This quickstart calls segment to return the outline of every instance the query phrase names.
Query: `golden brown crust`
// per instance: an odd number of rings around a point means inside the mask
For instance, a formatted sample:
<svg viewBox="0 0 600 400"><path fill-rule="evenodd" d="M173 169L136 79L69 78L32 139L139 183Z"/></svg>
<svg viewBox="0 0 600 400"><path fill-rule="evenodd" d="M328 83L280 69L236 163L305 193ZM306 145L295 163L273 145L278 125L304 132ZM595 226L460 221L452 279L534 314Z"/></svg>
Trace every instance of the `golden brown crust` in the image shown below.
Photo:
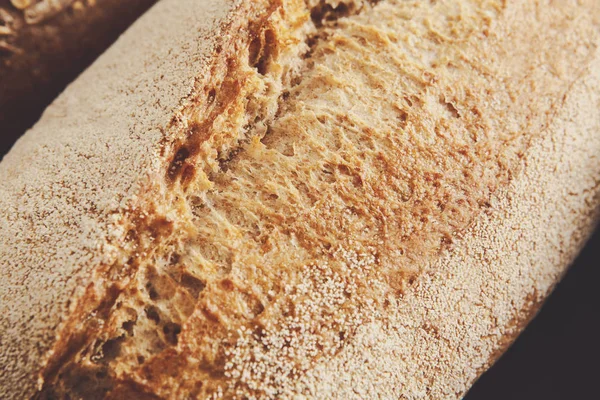
<svg viewBox="0 0 600 400"><path fill-rule="evenodd" d="M596 2L407 1L259 1L232 3L167 0L149 14L61 97L0 166L9 181L0 187L11 220L0 220L6 233L32 226L32 234L7 234L0 254L8 266L1 296L17 306L0 314L0 327L18 340L0 356L9 367L8 382L23 382L38 372L44 395L118 399L133 393L161 398L230 397L340 397L447 398L460 396L515 327L519 311L544 297L589 233L598 213L598 103L597 54L600 8ZM52 320L34 322L40 333L57 337L24 337L27 303ZM14 355L41 344L42 365L19 363ZM39 282L58 282L57 305L49 306L49 286ZM29 301L22 300L25 281L38 289ZM51 207L40 215L35 194ZM85 226L68 218L85 214L90 220ZM34 153L49 149L52 156L41 162ZM90 91L96 94L95 102L78 103ZM215 16L211 23L199 22L200 12ZM128 63L118 64L124 53L133 51ZM80 176L86 177L82 193L76 192ZM37 164L22 171L23 159ZM51 267L31 266L43 258ZM60 249L48 257L41 249ZM66 169L54 173L57 161ZM54 144L46 132L58 135ZM28 220L27 210L38 213Z"/></svg>
<svg viewBox="0 0 600 400"><path fill-rule="evenodd" d="M9 143L20 135L38 119L44 109L56 95L119 36L123 30L157 0L0 0L0 122L3 138ZM1 149L3 154L9 149Z"/></svg>

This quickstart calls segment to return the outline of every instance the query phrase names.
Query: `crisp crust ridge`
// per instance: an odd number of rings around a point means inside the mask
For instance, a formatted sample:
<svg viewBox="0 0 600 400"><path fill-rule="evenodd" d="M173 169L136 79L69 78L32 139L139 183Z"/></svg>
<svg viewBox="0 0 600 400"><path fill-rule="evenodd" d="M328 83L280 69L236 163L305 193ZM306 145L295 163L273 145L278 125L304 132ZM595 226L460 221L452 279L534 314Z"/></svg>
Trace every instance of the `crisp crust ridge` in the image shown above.
<svg viewBox="0 0 600 400"><path fill-rule="evenodd" d="M122 256L119 247L126 233L120 231L120 212L135 206L140 180L152 179L156 164L157 144L162 138L164 128L192 90L198 72L204 70L215 45L215 34L239 2L233 1L205 2L189 1L164 1L134 26L104 55L63 93L46 111L37 125L21 138L1 163L0 202L3 213L0 221L2 240L0 255L1 273L0 329L2 374L0 378L0 398L24 398L32 395L40 384L37 375L49 357L48 351L61 337L61 329L67 316L75 312L76 307L93 308L104 296L104 287L94 287L94 267L111 265ZM87 307L78 302L87 290L91 291Z"/></svg>

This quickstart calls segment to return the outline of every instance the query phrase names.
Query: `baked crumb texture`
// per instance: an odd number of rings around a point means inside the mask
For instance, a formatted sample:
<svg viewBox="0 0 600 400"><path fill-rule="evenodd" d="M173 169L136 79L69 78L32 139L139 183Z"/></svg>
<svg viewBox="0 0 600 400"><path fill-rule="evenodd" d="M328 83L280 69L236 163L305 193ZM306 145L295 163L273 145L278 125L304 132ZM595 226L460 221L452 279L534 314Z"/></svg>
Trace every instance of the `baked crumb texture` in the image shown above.
<svg viewBox="0 0 600 400"><path fill-rule="evenodd" d="M9 212L0 219L6 241L0 249L2 263L0 318L1 397L36 396L40 398L358 398L457 399L508 344L571 262L598 219L600 196L600 60L597 53L600 6L597 1L373 1L295 0L231 2L219 1L164 0L63 94L0 166L10 182L0 187L2 209ZM38 161L22 172L18 168L48 148L63 171L49 171L28 186L26 177L50 161ZM78 103L94 77L107 81L83 109ZM74 136L78 129L92 129L93 137ZM10 239L18 226L31 229ZM118 58L131 50L130 65ZM106 77L113 69L122 75Z"/></svg>

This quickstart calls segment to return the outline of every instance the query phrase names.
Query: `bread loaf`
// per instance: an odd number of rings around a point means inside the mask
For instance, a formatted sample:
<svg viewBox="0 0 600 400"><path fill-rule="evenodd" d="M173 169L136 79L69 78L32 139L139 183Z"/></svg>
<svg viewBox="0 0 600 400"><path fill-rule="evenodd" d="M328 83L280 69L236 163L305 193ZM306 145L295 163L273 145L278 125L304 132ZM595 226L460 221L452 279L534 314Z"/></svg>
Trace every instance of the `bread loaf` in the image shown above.
<svg viewBox="0 0 600 400"><path fill-rule="evenodd" d="M0 398L119 399L258 398L376 398L457 399L512 341L565 271L599 219L600 203L600 30L600 5L597 1L391 0L163 0L142 18L60 96L0 164L0 265Z"/></svg>
<svg viewBox="0 0 600 400"><path fill-rule="evenodd" d="M0 0L0 131L3 139L0 145L0 153L5 154L7 149L3 143L11 143L37 120L46 106L57 96L59 92L115 40L124 29L157 0Z"/></svg>

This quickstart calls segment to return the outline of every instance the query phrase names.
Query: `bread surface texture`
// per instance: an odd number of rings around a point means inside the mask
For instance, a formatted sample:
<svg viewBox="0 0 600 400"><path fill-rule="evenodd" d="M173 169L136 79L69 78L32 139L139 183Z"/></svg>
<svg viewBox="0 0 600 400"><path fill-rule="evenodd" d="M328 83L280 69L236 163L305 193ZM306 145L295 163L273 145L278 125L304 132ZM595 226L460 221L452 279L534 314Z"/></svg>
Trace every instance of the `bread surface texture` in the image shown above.
<svg viewBox="0 0 600 400"><path fill-rule="evenodd" d="M47 109L40 122L21 139L0 165L1 242L0 247L0 398L191 398L459 398L517 334L563 273L598 221L600 193L600 57L600 5L595 1L331 1L297 0L225 1L161 0Z"/></svg>
<svg viewBox="0 0 600 400"><path fill-rule="evenodd" d="M157 0L0 0L0 130L3 142L12 143L38 120L43 110L60 92L71 81L102 52L138 17ZM9 150L2 145L0 153L4 154Z"/></svg>

